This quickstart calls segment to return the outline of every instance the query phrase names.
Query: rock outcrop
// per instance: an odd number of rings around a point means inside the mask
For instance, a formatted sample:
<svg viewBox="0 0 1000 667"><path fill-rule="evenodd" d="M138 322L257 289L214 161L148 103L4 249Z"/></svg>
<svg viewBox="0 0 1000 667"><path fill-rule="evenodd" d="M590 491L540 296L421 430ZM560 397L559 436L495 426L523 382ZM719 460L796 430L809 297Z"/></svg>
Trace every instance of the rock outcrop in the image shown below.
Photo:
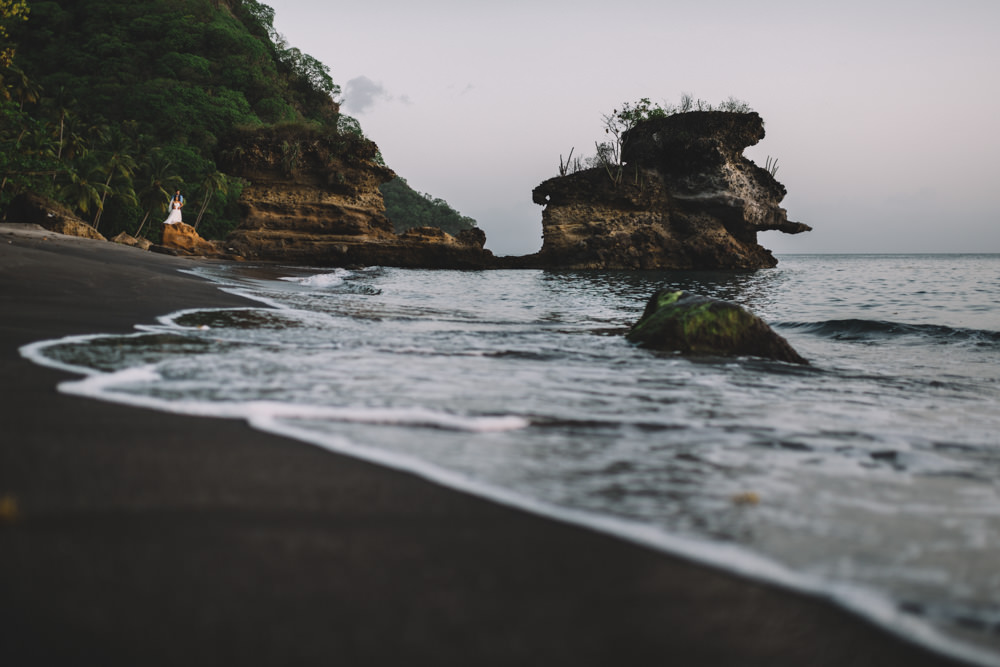
<svg viewBox="0 0 1000 667"><path fill-rule="evenodd" d="M742 155L743 150L764 138L763 120L757 113L691 112L642 121L622 137L622 168L598 167L550 179L533 189L533 200L543 207L543 245L538 254L522 259L521 265L581 269L742 269L770 267L777 263L771 252L757 244L757 233L770 229L794 234L812 229L808 225L789 221L779 204L787 191L771 174Z"/></svg>
<svg viewBox="0 0 1000 667"><path fill-rule="evenodd" d="M72 213L66 206L35 193L27 192L16 195L8 206L5 212L6 219L15 222L36 224L50 231L68 235L101 240L107 240L96 229Z"/></svg>
<svg viewBox="0 0 1000 667"><path fill-rule="evenodd" d="M417 229L398 236L387 218L379 185L395 177L391 170L377 162L377 146L362 137L327 136L302 127L259 130L232 137L224 156L227 170L249 182L241 197L242 220L236 230L225 240L224 247L248 259L326 266L374 265L429 268L484 268L494 263L493 254L484 249L485 237L481 232L453 237L439 230Z"/></svg>
<svg viewBox="0 0 1000 667"><path fill-rule="evenodd" d="M148 250L153 246L152 242L145 238L137 238L123 231L111 239L112 242L129 246L136 247L142 250Z"/></svg>
<svg viewBox="0 0 1000 667"><path fill-rule="evenodd" d="M736 304L680 291L662 290L651 296L643 314L626 336L628 340L646 347L692 355L733 356L754 356L792 363L805 364L809 363L795 351L788 342L757 316Z"/></svg>
<svg viewBox="0 0 1000 667"><path fill-rule="evenodd" d="M182 222L163 225L162 243L160 247L153 247L154 250L176 255L191 256L222 257L227 256L218 245L201 237L193 227Z"/></svg>
<svg viewBox="0 0 1000 667"><path fill-rule="evenodd" d="M789 221L780 203L787 192L771 173L744 157L743 150L764 138L763 120L755 113L696 111L642 121L623 135L621 147L622 165L589 169L547 180L533 190L533 200L542 207L543 247L536 255L496 258L485 247L485 234L477 228L453 236L434 228L418 228L397 235L387 217L379 186L395 176L378 158L378 146L359 135L324 133L309 125L293 124L235 130L221 143L218 164L225 172L246 180L240 203L243 218L235 231L223 242L207 242L186 225L166 226L163 244L151 249L176 254L220 256L320 266L380 265L413 268L698 269L751 269L775 266L774 256L756 242L759 231L775 230L794 234L812 229L805 224ZM98 232L60 205L35 195L19 195L7 209L8 219L38 224L52 231L104 239Z"/></svg>

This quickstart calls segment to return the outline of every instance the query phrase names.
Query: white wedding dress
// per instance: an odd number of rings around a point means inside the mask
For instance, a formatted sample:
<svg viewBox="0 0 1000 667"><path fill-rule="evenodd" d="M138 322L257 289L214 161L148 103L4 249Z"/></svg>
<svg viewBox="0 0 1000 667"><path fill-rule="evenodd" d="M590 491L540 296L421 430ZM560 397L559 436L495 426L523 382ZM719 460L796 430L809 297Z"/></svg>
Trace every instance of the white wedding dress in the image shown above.
<svg viewBox="0 0 1000 667"><path fill-rule="evenodd" d="M182 222L181 213L181 204L178 202L171 202L171 209L168 217L163 224L168 225Z"/></svg>

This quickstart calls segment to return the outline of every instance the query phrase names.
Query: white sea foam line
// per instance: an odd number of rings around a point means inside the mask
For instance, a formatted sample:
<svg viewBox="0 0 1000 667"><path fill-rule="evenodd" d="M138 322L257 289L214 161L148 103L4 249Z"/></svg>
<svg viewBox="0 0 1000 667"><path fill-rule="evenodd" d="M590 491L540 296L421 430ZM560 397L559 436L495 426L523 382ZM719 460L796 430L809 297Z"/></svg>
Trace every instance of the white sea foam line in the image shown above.
<svg viewBox="0 0 1000 667"><path fill-rule="evenodd" d="M21 356L41 366L78 374L89 376L100 374L102 372L89 367L70 364L53 359L44 354L44 350L55 346L69 344L81 344L97 339L113 337L121 337L128 338L146 335L145 333L135 333L118 335L99 334L76 335L53 340L40 341L22 346L19 350Z"/></svg>
<svg viewBox="0 0 1000 667"><path fill-rule="evenodd" d="M180 272L189 274L213 283L222 292L261 303L270 308L278 310L289 310L291 307L277 300L252 292L251 288L245 287L233 282L228 282L223 278L209 274L203 273L196 270L182 269ZM176 316L176 312L171 314L164 317ZM212 309L192 309L195 310L214 310Z"/></svg>
<svg viewBox="0 0 1000 667"><path fill-rule="evenodd" d="M323 288L342 284L348 276L352 273L345 269L339 269L331 273L320 273L302 277L291 276L278 278L281 280L311 287Z"/></svg>
<svg viewBox="0 0 1000 667"><path fill-rule="evenodd" d="M140 325L136 325L136 328L141 331L162 331L164 327L169 329L185 331L189 331L200 330L200 327L194 327L177 324L177 320L188 315L204 313L235 312L250 310L270 310L268 309L260 309L236 307L237 308L203 308L185 309L173 312L156 318L161 326Z"/></svg>
<svg viewBox="0 0 1000 667"><path fill-rule="evenodd" d="M259 308L246 307L226 308L201 308L180 310L169 314L157 317L158 325L136 325L137 331L145 332L182 331L182 332L211 330L213 327L203 326L185 326L177 323L178 319L191 314L227 312L256 311L270 312L279 311L285 314L293 313L302 321L307 324L311 322L325 325L330 322L330 317L324 314L275 304L275 307ZM287 345L279 343L272 343L271 346L284 347Z"/></svg>
<svg viewBox="0 0 1000 667"><path fill-rule="evenodd" d="M522 429L529 425L528 421L520 417L506 415L483 417L471 417L419 408L380 408L316 406L289 404L270 401L214 402L184 400L172 401L134 392L115 391L116 387L126 386L133 383L153 383L161 378L155 365L145 365L111 373L92 374L82 379L60 383L57 388L64 393L192 416L219 417L251 420L268 419L307 419L379 425L420 426L475 433L495 432Z"/></svg>
<svg viewBox="0 0 1000 667"><path fill-rule="evenodd" d="M244 289L233 287L229 288L219 287L221 291L237 296L262 303L266 306L278 310L288 310L290 307L279 301L270 298L255 294Z"/></svg>
<svg viewBox="0 0 1000 667"><path fill-rule="evenodd" d="M1000 656L950 638L920 619L900 612L892 601L878 592L852 585L828 581L794 571L774 560L735 545L710 542L664 532L661 528L614 517L558 506L479 481L415 457L355 444L345 438L323 435L266 416L249 420L252 426L261 430L307 442L331 451L418 476L440 485L562 522L587 528L754 580L771 584L830 601L894 634L938 652L984 667L1000 667Z"/></svg>
<svg viewBox="0 0 1000 667"><path fill-rule="evenodd" d="M260 295L253 293L246 288L232 285L227 286L219 279L211 276L207 276L197 272L185 270L181 272L189 273L201 279L213 282L220 291L229 294L261 303L270 308L277 310L289 310L290 307L279 301ZM206 310L238 310L241 308L200 308L198 309L189 309L169 314L162 317L167 317L176 316L184 312L196 312Z"/></svg>
<svg viewBox="0 0 1000 667"><path fill-rule="evenodd" d="M665 532L658 527L554 505L499 487L486 484L420 459L352 443L346 439L327 436L280 421L291 418L335 419L373 423L414 424L414 421L378 421L403 416L399 410L313 407L260 401L239 403L170 402L143 395L110 391L110 387L125 381L154 381L159 377L154 366L143 366L107 374L45 358L41 351L53 345L87 341L109 335L95 334L33 343L20 348L21 355L39 364L85 375L84 379L60 383L57 388L65 393L186 415L244 419L254 428L310 443L335 452L422 477L437 484L555 520L587 528L732 573L830 601L896 635L930 649L982 667L1000 667L1000 656L951 638L916 617L900 613L890 599L874 591L798 573L773 560L739 546L713 543ZM408 416L421 425L442 425L449 429L470 419L466 426L480 420L489 427L523 428L528 422L518 423L519 418L463 418L416 409ZM419 421L432 415L447 418L442 422ZM356 418L367 412L368 420Z"/></svg>

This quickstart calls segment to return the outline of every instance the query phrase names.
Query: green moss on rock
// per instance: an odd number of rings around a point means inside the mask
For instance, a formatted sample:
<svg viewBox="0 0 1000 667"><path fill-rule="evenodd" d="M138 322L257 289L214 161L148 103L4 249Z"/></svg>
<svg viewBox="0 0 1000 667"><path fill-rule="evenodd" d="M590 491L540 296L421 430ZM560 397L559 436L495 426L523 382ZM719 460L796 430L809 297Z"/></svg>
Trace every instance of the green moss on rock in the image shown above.
<svg viewBox="0 0 1000 667"><path fill-rule="evenodd" d="M642 316L627 335L627 339L645 347L694 355L753 356L800 364L808 363L779 335L757 316L735 304L681 291L661 290L651 297Z"/></svg>

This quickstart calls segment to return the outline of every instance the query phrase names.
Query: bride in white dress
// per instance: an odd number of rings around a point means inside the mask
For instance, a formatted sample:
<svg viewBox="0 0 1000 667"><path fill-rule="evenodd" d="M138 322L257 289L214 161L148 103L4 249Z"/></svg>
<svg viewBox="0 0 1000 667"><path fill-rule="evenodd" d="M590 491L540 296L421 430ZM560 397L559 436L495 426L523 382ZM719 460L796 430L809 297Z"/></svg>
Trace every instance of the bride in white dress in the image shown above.
<svg viewBox="0 0 1000 667"><path fill-rule="evenodd" d="M169 204L169 215L163 224L168 225L182 222L181 211L184 205L184 199L178 190L173 197L171 197Z"/></svg>

